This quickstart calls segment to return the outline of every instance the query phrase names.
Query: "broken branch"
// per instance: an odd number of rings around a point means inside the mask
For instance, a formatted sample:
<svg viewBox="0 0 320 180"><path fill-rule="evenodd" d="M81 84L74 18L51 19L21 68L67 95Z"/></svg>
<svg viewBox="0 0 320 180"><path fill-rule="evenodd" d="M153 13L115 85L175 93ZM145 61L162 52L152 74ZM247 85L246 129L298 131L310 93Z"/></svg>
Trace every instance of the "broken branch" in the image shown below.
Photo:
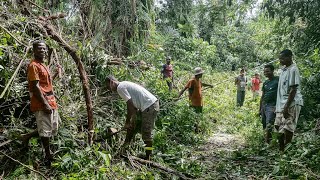
<svg viewBox="0 0 320 180"><path fill-rule="evenodd" d="M49 180L49 178L45 176L45 175L38 171L32 168L31 168L28 166L15 159L8 155L0 151L0 153L7 157L15 162L16 162L30 170L36 173L37 173L43 177L44 179Z"/></svg>
<svg viewBox="0 0 320 180"><path fill-rule="evenodd" d="M190 180L194 178L192 177L188 177L182 173L173 169L166 167L163 166L155 162L147 160L142 159L134 156L128 156L130 157L123 156L126 158L130 160L136 161L142 164L148 165L155 168L159 169L165 172L173 174L177 176L182 179Z"/></svg>
<svg viewBox="0 0 320 180"><path fill-rule="evenodd" d="M23 43L19 40L12 34L9 32L11 31L9 31L4 27L0 25L0 27L4 30L13 38L20 44L26 47L27 47L29 46Z"/></svg>
<svg viewBox="0 0 320 180"><path fill-rule="evenodd" d="M46 12L48 12L50 11L44 8L29 0L27 0L29 3L39 8L40 9L41 9Z"/></svg>
<svg viewBox="0 0 320 180"><path fill-rule="evenodd" d="M25 46L27 47L26 50L25 54L19 64L14 73L10 79L8 83L3 91L0 96L0 99L3 98L3 97L8 89L10 85L16 76L20 68L23 63L23 62L26 58L27 55L30 48L29 46Z"/></svg>
<svg viewBox="0 0 320 180"><path fill-rule="evenodd" d="M10 143L11 141L12 143L12 140L8 140L0 144L0 147L5 146L5 145Z"/></svg>

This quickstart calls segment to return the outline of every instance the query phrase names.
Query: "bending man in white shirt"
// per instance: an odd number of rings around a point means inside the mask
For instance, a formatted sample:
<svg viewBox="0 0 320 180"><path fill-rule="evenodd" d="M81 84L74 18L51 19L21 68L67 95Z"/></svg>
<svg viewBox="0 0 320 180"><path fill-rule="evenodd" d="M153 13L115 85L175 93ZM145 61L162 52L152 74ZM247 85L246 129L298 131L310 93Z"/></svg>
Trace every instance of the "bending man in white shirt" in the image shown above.
<svg viewBox="0 0 320 180"><path fill-rule="evenodd" d="M157 98L147 90L143 87L137 84L127 81L119 82L116 78L112 76L108 76L106 80L107 85L107 89L112 91L116 91L125 102L126 100L127 108L127 112L125 125L124 127L127 131L125 142L125 145L130 143L132 139L139 130L142 135L142 138L145 144L146 155L145 159L150 159L151 154L153 149L152 146L152 131L154 128L155 121L157 114L159 111L159 102ZM137 121L136 115L141 112L141 122Z"/></svg>

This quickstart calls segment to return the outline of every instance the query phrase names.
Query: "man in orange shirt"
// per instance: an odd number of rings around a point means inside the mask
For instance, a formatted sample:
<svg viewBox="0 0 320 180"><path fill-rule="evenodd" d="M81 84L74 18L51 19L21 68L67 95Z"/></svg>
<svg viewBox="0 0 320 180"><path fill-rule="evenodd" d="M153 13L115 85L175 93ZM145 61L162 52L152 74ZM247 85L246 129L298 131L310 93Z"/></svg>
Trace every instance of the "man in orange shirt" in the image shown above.
<svg viewBox="0 0 320 180"><path fill-rule="evenodd" d="M49 141L51 136L56 134L58 129L59 115L57 109L57 105L53 90L52 81L56 76L58 72L52 77L51 76L49 70L44 63L47 48L45 43L42 41L34 41L33 44L34 60L31 61L28 67L28 73L27 77L30 96L31 102L31 111L35 113L36 120L37 124L37 131L27 134L22 137L25 143L32 137L39 135L41 139L45 152L45 165L50 166L53 158L50 152L50 145Z"/></svg>
<svg viewBox="0 0 320 180"><path fill-rule="evenodd" d="M206 84L201 82L200 77L201 79L204 72L200 67L196 67L194 71L194 77L188 81L189 82L185 85L184 89L181 90L178 96L178 99L188 88L189 93L190 107L194 108L195 112L198 113L202 113L203 108L202 93L202 86L213 87L212 85ZM196 123L196 133L198 130L198 126Z"/></svg>

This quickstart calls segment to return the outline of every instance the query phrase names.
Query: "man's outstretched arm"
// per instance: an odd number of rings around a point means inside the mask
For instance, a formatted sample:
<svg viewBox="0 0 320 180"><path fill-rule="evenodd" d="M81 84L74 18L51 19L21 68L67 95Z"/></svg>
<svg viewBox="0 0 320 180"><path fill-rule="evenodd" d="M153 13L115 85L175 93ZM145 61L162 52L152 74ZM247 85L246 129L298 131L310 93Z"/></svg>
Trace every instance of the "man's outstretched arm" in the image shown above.
<svg viewBox="0 0 320 180"><path fill-rule="evenodd" d="M211 87L212 89L213 85L205 83L202 83L202 86L207 87Z"/></svg>
<svg viewBox="0 0 320 180"><path fill-rule="evenodd" d="M179 93L178 98L182 97L181 96L185 91L188 87L184 87L184 89L182 89Z"/></svg>

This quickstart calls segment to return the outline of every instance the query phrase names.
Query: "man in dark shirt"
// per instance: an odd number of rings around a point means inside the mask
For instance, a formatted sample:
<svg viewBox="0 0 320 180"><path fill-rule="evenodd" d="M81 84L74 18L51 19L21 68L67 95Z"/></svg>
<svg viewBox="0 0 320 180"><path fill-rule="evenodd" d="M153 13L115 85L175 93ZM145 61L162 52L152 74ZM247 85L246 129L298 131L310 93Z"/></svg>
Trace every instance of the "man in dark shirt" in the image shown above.
<svg viewBox="0 0 320 180"><path fill-rule="evenodd" d="M245 89L247 85L247 79L245 75L245 70L244 68L240 70L240 75L235 78L235 85L237 85L237 106L243 106L244 101L245 97Z"/></svg>
<svg viewBox="0 0 320 180"><path fill-rule="evenodd" d="M261 114L262 120L263 128L265 131L265 139L267 143L270 143L271 139L271 134L274 121L276 115L275 112L275 108L277 97L277 93L279 77L274 76L274 66L270 64L264 67L264 74L268 79L263 83L262 90L262 96L260 100L260 104L259 113Z"/></svg>
<svg viewBox="0 0 320 180"><path fill-rule="evenodd" d="M166 65L165 63L162 67L161 73L162 75L162 79L165 80L166 80L166 82L169 88L169 91L171 91L173 86L173 67L171 63L171 57L169 56L167 57L166 58Z"/></svg>

